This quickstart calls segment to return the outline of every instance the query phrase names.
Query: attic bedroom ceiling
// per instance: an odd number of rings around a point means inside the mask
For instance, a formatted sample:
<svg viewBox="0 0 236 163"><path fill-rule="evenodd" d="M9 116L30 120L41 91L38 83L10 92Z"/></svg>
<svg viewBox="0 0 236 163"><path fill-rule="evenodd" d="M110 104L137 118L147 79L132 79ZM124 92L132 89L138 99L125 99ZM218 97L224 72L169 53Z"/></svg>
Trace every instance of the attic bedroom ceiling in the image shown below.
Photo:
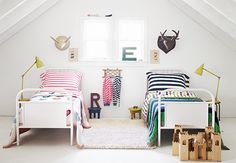
<svg viewBox="0 0 236 163"><path fill-rule="evenodd" d="M171 2L188 16L193 20L203 27L217 38L222 41L225 45L236 51L236 0L229 0L225 1L219 0L168 0Z"/></svg>
<svg viewBox="0 0 236 163"><path fill-rule="evenodd" d="M56 4L59 0L0 0L0 44L2 43L12 36L16 33L26 25L48 10L51 7Z"/></svg>
<svg viewBox="0 0 236 163"><path fill-rule="evenodd" d="M188 16L202 26L220 40L227 46L236 52L236 0L229 0L225 1L219 0L168 0L173 4L182 11ZM45 12L51 7L61 0L0 0L0 44L5 41L29 23Z"/></svg>
<svg viewBox="0 0 236 163"><path fill-rule="evenodd" d="M1 5L0 10L0 17L1 17L8 12L13 8L21 3L23 3L21 2L25 0L0 0L0 7Z"/></svg>

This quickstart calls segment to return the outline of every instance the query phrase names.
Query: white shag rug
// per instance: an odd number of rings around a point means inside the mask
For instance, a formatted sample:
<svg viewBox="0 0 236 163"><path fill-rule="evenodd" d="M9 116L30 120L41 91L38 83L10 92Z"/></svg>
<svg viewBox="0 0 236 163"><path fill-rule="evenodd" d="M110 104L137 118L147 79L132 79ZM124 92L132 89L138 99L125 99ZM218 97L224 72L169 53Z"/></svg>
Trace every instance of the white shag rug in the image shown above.
<svg viewBox="0 0 236 163"><path fill-rule="evenodd" d="M148 130L146 125L143 120L118 119L90 119L90 121L92 128L88 129L84 129L82 133L82 143L84 144L84 148L101 149L153 149L153 147L149 147L147 143L148 134Z"/></svg>

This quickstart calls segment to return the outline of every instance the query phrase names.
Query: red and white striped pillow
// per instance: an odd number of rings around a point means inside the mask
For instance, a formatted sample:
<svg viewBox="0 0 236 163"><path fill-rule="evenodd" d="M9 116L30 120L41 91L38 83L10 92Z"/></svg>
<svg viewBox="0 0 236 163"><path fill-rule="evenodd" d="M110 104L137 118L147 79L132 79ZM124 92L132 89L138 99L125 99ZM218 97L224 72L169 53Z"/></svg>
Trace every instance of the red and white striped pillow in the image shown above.
<svg viewBox="0 0 236 163"><path fill-rule="evenodd" d="M82 77L82 74L78 72L73 72L67 71L69 72L61 71L52 71L48 70L40 75L40 76L42 83L41 88L62 88L76 95L79 95L79 91L81 90L80 85Z"/></svg>

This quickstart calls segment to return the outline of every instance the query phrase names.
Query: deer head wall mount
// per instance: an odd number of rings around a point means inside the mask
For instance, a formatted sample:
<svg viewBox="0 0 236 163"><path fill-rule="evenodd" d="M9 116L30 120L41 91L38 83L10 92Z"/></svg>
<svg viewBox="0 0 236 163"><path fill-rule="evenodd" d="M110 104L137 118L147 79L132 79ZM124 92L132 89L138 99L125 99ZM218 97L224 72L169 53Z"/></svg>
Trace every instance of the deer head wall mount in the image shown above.
<svg viewBox="0 0 236 163"><path fill-rule="evenodd" d="M166 29L163 34L160 32L161 35L158 38L157 43L159 48L167 54L170 51L175 48L176 42L176 40L180 39L178 38L179 34L179 30L177 33L175 30L171 30L173 31L175 35L171 36L165 36L165 34L167 31Z"/></svg>

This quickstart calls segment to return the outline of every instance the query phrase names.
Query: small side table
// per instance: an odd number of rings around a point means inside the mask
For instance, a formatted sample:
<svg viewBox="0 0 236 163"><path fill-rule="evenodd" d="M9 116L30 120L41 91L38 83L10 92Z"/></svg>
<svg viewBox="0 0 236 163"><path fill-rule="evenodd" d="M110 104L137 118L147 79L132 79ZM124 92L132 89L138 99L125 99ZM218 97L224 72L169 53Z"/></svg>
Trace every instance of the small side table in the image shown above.
<svg viewBox="0 0 236 163"><path fill-rule="evenodd" d="M101 108L97 107L90 107L89 109L88 107L89 113L89 118L91 119L92 118L92 114L93 114L93 118L96 118L96 114L99 116L97 116L99 120L100 118L100 114Z"/></svg>
<svg viewBox="0 0 236 163"><path fill-rule="evenodd" d="M141 119L141 108L135 107L131 107L133 108L129 108L130 114L131 115L131 119L135 119L135 114L138 113L139 115L139 119Z"/></svg>

